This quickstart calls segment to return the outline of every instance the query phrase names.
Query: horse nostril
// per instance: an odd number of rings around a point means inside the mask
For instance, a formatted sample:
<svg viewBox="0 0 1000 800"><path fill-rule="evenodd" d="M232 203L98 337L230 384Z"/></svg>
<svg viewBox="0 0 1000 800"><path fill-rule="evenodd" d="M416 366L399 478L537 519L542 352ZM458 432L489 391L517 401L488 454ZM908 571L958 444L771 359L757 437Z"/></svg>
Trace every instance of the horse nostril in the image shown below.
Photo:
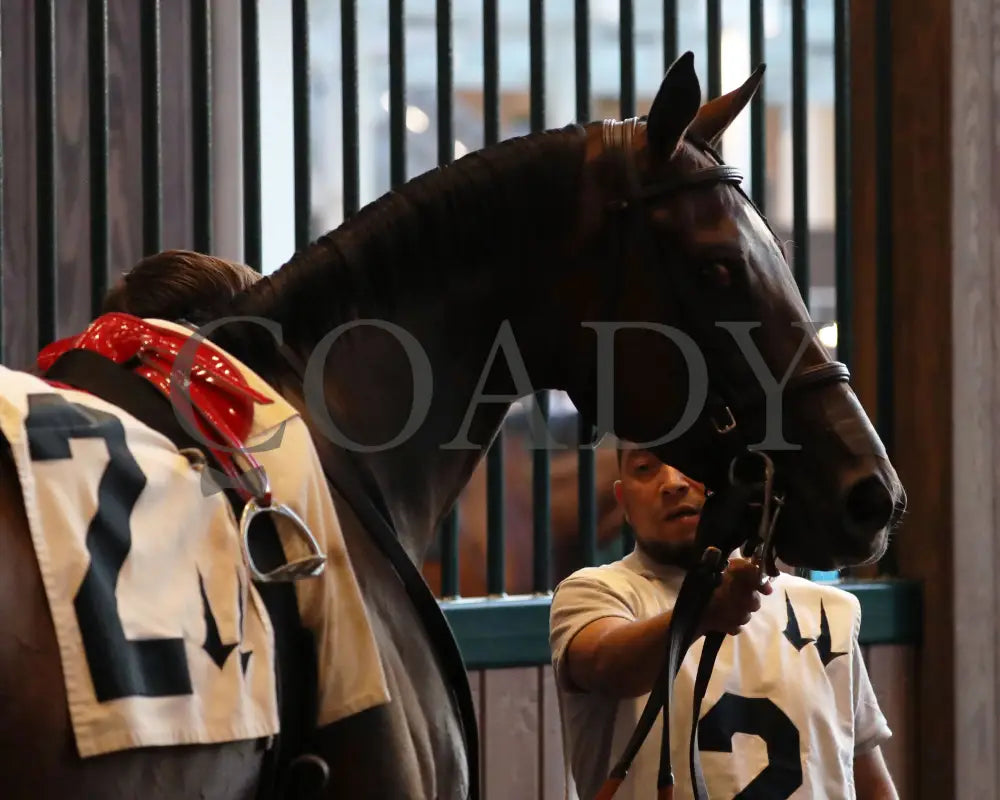
<svg viewBox="0 0 1000 800"><path fill-rule="evenodd" d="M890 522L894 510L893 499L888 489L878 477L870 476L855 483L848 492L845 503L845 510L848 523L857 533L868 536L872 535L883 529Z"/></svg>

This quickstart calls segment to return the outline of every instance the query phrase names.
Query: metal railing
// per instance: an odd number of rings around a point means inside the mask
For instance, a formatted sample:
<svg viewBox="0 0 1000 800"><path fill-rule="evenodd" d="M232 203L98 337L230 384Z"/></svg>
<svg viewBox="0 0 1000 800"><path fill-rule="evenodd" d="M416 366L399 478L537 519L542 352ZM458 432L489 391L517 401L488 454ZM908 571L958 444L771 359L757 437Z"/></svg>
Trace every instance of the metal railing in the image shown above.
<svg viewBox="0 0 1000 800"><path fill-rule="evenodd" d="M215 149L229 145L218 141L214 125L217 6L207 0L188 0L185 8L190 137L191 242L164 242L163 177L167 169L161 145L166 124L163 112L164 8L158 0L143 0L138 12L141 88L142 254L167 246L186 246L212 253L217 245L212 216L221 198L242 198L242 261L263 270L261 91L261 30L259 0L240 0L239 15L242 154L241 186L222 186L213 171ZM35 196L22 199L7 178L10 159L25 158L25 151L3 151L0 198L3 210L20 201L35 203L36 264L12 261L6 246L0 268L0 291L15 270L34 270L38 347L58 335L59 243L64 224L57 212L58 83L56 22L71 12L53 0L37 0L32 18L0 20L0 25L31 26L34 60ZM109 0L87 0L87 31L89 251L78 256L88 263L90 308L96 314L112 271L129 266L112 262L109 222L111 112L109 108ZM834 276L839 359L850 365L853 357L850 32L850 8L847 0L832 0L835 176ZM809 111L811 81L809 28L816 12L802 0L789 0L778 7L790 17L790 54L791 223L793 272L807 304L816 271L811 270ZM290 1L295 247L304 247L312 237L311 93L313 48L330 45L314 41L311 16L322 2ZM354 214L363 203L360 106L359 11L357 0L339 0L340 119L343 216ZM650 3L621 0L618 5L619 113L623 118L639 112L636 75L637 42L654 28L662 43L662 68L695 42L685 41L677 2L662 0L649 15ZM877 420L882 438L891 449L892 411L891 199L889 174L878 178ZM388 5L388 160L392 186L407 181L407 4L402 0L384 0ZM437 162L445 165L455 158L454 6L449 0L435 0ZM505 595L505 430L487 451L486 553L488 595ZM484 146L498 142L503 134L501 59L503 25L498 0L483 0L481 109ZM525 457L532 459L532 588L543 597L560 576L553 573L549 452L538 449ZM529 128L543 130L552 89L546 85L546 14L571 4L527 0ZM590 121L593 111L593 10L586 0L572 1L575 120ZM769 106L762 90L749 110L749 168L753 199L763 211L769 207ZM577 453L579 528L584 564L599 562L594 450L582 446ZM705 40L696 45L708 55L702 68L709 98L722 92L726 52L723 39L725 17L736 4L707 0L702 6ZM441 530L441 596L458 597L461 500ZM889 171L891 70L887 58L876 59L878 165ZM769 3L748 0L746 35L750 64L767 60ZM887 53L891 22L887 3L879 1L877 13L877 49ZM9 302L0 302L0 358L4 357L11 318ZM550 397L544 392L534 398L547 419ZM2 234L11 235L5 211ZM581 423L579 441L587 439Z"/></svg>

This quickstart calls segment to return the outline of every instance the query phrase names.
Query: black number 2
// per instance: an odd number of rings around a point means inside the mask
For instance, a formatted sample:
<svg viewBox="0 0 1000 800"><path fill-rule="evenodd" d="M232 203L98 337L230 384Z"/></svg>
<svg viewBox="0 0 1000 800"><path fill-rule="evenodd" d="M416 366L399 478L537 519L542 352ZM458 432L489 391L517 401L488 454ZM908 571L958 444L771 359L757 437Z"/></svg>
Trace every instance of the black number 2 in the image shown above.
<svg viewBox="0 0 1000 800"><path fill-rule="evenodd" d="M785 800L802 785L799 733L794 724L782 710L768 698L749 698L726 692L700 721L698 737L699 749L704 752L732 752L732 738L736 732L757 735L766 743L768 758L768 764L733 800Z"/></svg>
<svg viewBox="0 0 1000 800"><path fill-rule="evenodd" d="M97 699L102 702L133 696L167 696L192 694L192 688L183 639L175 638L130 640L126 638L118 612L115 593L119 573L131 547L130 515L146 484L146 478L127 445L123 427L117 418L102 411L69 401L61 395L45 393L28 396L29 413L25 422L32 461L71 459L70 439L103 438L108 450L109 460L99 482L96 511L87 529L86 544L91 561L73 602Z"/></svg>

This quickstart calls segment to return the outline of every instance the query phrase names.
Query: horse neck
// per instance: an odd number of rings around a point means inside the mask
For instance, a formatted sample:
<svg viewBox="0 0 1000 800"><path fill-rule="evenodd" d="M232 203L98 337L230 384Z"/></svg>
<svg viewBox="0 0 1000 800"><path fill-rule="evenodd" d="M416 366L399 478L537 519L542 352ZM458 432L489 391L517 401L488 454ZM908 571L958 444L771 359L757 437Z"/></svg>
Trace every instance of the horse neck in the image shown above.
<svg viewBox="0 0 1000 800"><path fill-rule="evenodd" d="M560 383L549 367L554 362L544 350L554 340L529 329L524 319L524 304L514 286L485 288L473 292L428 298L417 313L403 314L389 321L410 333L425 357L431 380L424 413L413 391L415 372L425 370L418 357L412 362L397 339L380 327L358 327L337 341L326 357L322 383L300 385L294 398L312 432L321 459L332 457L333 448L349 449L352 460L374 487L390 516L404 548L416 563L421 563L444 517L459 496L503 421L512 402L485 402L474 399L484 371L490 364L491 349L502 324L508 322L534 385L550 387ZM490 377L479 389L479 395L512 394L511 388ZM323 359L322 351L299 350L300 359ZM503 354L492 359L502 375L508 374ZM409 434L403 433L413 412L418 423ZM379 447L396 439L392 447ZM331 437L330 423L337 429Z"/></svg>
<svg viewBox="0 0 1000 800"><path fill-rule="evenodd" d="M390 448L352 454L377 486L407 549L419 563L435 534L437 525L460 493L502 421L510 403L481 404L467 433L472 447L447 448L459 432L501 323L509 319L535 388L557 388L559 340L538 326L557 327L548 319L555 262L567 259L566 243L577 218L587 137L579 128L531 135L468 155L445 170L429 172L377 200L305 250L238 300L239 313L269 318L281 324L286 342L304 361L316 360L317 346L337 324L370 318L397 324L410 333L428 362L432 380L429 405L417 429ZM325 414L349 440L376 446L396 439L414 408L412 366L398 339L371 325L353 329L336 340L322 362L323 387L301 392L319 449L336 446L322 428Z"/></svg>

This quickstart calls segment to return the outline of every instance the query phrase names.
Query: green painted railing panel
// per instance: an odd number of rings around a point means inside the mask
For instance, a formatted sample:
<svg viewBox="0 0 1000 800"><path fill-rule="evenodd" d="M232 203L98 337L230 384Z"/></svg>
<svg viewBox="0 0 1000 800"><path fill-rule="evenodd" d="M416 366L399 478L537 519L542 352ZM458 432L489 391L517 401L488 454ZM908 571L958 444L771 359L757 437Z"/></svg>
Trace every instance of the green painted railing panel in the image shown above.
<svg viewBox="0 0 1000 800"><path fill-rule="evenodd" d="M548 638L550 595L443 601L441 605L454 632L468 669L480 669L543 665L551 662ZM875 580L871 581L842 581L835 584L858 597L862 610L861 643L866 645L883 644L917 644L920 638L922 611L922 594L919 582L900 580Z"/></svg>

